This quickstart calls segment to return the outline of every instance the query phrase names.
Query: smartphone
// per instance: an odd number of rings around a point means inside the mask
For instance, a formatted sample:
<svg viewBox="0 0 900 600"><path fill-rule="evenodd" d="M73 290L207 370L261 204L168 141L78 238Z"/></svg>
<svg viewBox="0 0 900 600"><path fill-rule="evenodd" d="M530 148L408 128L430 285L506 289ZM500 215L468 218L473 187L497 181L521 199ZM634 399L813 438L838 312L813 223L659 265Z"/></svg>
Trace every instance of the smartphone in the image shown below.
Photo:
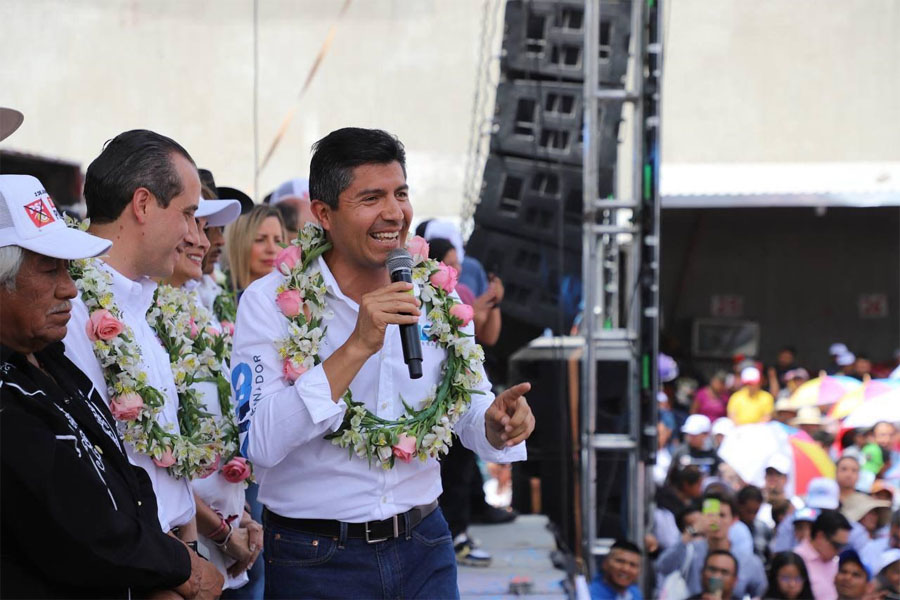
<svg viewBox="0 0 900 600"><path fill-rule="evenodd" d="M702 515L718 516L720 513L721 504L720 500L713 498L708 498L703 501L702 508ZM709 524L709 529L715 532L718 528L718 523L713 522Z"/></svg>
<svg viewBox="0 0 900 600"><path fill-rule="evenodd" d="M718 577L710 577L708 580L708 591L711 595L715 597L720 598L724 587L724 582L722 578Z"/></svg>

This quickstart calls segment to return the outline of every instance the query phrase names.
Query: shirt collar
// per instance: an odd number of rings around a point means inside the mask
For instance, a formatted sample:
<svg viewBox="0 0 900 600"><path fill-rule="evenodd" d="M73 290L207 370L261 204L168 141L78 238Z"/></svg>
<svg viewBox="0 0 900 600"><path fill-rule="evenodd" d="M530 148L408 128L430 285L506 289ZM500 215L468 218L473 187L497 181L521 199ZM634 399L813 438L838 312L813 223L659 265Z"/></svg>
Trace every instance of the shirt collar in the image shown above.
<svg viewBox="0 0 900 600"><path fill-rule="evenodd" d="M359 307L357 303L342 292L333 274L330 270L323 256L319 256L317 259L323 278L325 286L327 291L339 299L340 299L358 311Z"/></svg>
<svg viewBox="0 0 900 600"><path fill-rule="evenodd" d="M136 314L145 315L150 308L157 285L154 281L147 277L142 277L135 281L124 276L105 262L100 262L101 267L111 274L112 280L112 292L120 308L132 311Z"/></svg>

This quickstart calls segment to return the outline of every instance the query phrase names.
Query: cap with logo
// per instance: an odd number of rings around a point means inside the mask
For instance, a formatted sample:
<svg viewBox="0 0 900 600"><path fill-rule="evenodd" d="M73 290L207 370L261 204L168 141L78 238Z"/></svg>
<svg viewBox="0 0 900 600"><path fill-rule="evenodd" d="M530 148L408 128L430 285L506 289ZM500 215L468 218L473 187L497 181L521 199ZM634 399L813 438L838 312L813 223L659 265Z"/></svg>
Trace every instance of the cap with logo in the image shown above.
<svg viewBox="0 0 900 600"><path fill-rule="evenodd" d="M28 175L0 175L0 247L14 245L45 256L70 260L94 257L104 253L113 245L110 241L67 226L39 179Z"/></svg>

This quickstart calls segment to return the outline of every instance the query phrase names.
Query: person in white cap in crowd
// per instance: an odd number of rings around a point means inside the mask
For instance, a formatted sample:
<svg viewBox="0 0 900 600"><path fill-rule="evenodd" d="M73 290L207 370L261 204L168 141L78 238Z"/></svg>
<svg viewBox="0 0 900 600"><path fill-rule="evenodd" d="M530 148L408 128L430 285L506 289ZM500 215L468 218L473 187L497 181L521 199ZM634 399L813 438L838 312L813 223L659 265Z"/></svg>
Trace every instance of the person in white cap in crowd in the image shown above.
<svg viewBox="0 0 900 600"><path fill-rule="evenodd" d="M269 203L281 212L289 240L294 239L307 222L318 222L312 212L309 194L309 182L307 178L293 178L281 184L270 196Z"/></svg>
<svg viewBox="0 0 900 600"><path fill-rule="evenodd" d="M158 526L156 497L144 470L129 463L112 414L94 384L65 356L62 341L69 328L70 314L77 289L68 272L68 261L92 258L108 251L112 242L66 226L40 181L28 175L0 175L0 426L0 485L3 491L0 524L3 551L0 555L0 597L93 598L144 596L156 590L174 589L180 596L210 598L220 592L221 576L182 542L165 534Z"/></svg>
<svg viewBox="0 0 900 600"><path fill-rule="evenodd" d="M114 242L107 256L84 266L78 282L80 294L73 303L72 322L65 339L66 354L90 379L106 403L110 403L119 428L124 432L129 458L148 472L158 500L159 527L196 546L197 540L194 497L189 477L215 458L204 451L185 452L190 440L181 433L178 416L179 396L169 357L147 320L157 286L153 279L171 277L181 248L199 242L195 214L199 209L200 183L195 163L185 149L174 140L147 130L132 130L113 137L87 169L84 192L91 233Z"/></svg>
<svg viewBox="0 0 900 600"><path fill-rule="evenodd" d="M681 430L684 435L684 443L672 456L672 468L682 469L689 465L696 465L706 477L715 477L718 472L718 467L721 460L713 446L710 438L711 424L709 418L704 415L695 414L689 415L682 426Z"/></svg>
<svg viewBox="0 0 900 600"><path fill-rule="evenodd" d="M729 400L728 407L728 417L737 425L741 425L768 421L771 417L774 407L774 397L760 387L761 377L759 369L753 366L749 366L742 369L740 378L742 387L733 394Z"/></svg>
<svg viewBox="0 0 900 600"><path fill-rule="evenodd" d="M177 370L182 359L191 354L202 356L205 360L179 390L180 403L194 404L209 415L202 422L221 433L222 443L217 445L218 463L192 481L197 509L197 530L204 553L225 578L224 590L243 587L248 581L247 572L263 548L262 527L245 510L245 479L250 473L246 460L240 456L238 447L236 413L232 400L229 367L231 333L222 331L218 322L201 301L196 291L203 274L203 257L211 246L205 232L208 227L221 228L237 219L242 208L237 200L200 200L197 212L198 244L186 241L178 256L172 275L161 281L156 293L156 307L149 313L148 320L169 354L173 370ZM166 306L179 308L181 313L172 317Z"/></svg>
<svg viewBox="0 0 900 600"><path fill-rule="evenodd" d="M721 446L727 436L736 429L733 421L727 417L722 417L712 422L711 435L712 433L713 446L717 449Z"/></svg>
<svg viewBox="0 0 900 600"><path fill-rule="evenodd" d="M856 356L851 352L847 351L842 353L837 356L835 361L838 367L836 375L853 376L855 372L854 366L855 368Z"/></svg>
<svg viewBox="0 0 900 600"><path fill-rule="evenodd" d="M876 592L881 593L881 598L892 599L900 598L900 549L892 548L882 554L875 570L876 576Z"/></svg>
<svg viewBox="0 0 900 600"><path fill-rule="evenodd" d="M757 516L764 524L771 528L775 528L775 522L772 516L772 505L782 499L786 499L786 486L791 467L791 459L782 453L776 453L771 455L766 464L764 484L762 490L764 499Z"/></svg>
<svg viewBox="0 0 900 600"><path fill-rule="evenodd" d="M827 374L832 375L837 374L840 369L836 359L841 355L849 353L848 347L843 343L838 342L830 344L828 352L831 362L829 366L826 370Z"/></svg>

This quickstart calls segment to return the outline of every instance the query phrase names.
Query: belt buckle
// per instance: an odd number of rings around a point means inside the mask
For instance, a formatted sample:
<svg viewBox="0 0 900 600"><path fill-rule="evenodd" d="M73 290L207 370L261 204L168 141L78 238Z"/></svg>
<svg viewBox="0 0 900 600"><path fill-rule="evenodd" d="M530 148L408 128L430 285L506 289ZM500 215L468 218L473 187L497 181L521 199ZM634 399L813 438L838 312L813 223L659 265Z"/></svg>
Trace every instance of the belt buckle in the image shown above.
<svg viewBox="0 0 900 600"><path fill-rule="evenodd" d="M372 544L387 541L389 537L376 538L374 539L370 538L370 531L369 526L370 522L365 522L365 539L368 544ZM393 526L393 537L395 538L399 537L399 529L398 516L394 515L392 518Z"/></svg>

